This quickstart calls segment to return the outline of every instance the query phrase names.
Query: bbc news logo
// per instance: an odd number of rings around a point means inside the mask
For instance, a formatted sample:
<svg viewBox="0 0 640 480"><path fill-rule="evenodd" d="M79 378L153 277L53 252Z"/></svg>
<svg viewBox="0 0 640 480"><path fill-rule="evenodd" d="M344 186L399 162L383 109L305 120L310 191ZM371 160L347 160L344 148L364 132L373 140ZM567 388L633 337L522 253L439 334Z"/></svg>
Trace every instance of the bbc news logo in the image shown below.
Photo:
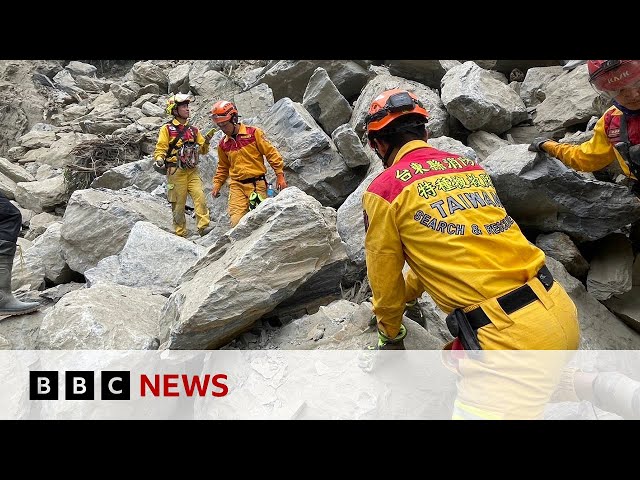
<svg viewBox="0 0 640 480"><path fill-rule="evenodd" d="M64 386L65 400L95 400L95 392L94 371L65 371L64 376ZM101 371L100 377L101 400L130 400L130 371ZM59 400L59 371L30 371L30 389L29 396L30 400Z"/></svg>
<svg viewBox="0 0 640 480"><path fill-rule="evenodd" d="M140 374L139 390L139 397L180 397L207 396L222 397L228 394L229 389L225 382L227 378L227 374L203 375L169 374L158 374L152 375ZM64 400L96 400L95 371L64 371ZM101 371L99 383L100 393L100 400L131 400L131 375L129 371ZM29 400L59 400L59 371L29 371Z"/></svg>

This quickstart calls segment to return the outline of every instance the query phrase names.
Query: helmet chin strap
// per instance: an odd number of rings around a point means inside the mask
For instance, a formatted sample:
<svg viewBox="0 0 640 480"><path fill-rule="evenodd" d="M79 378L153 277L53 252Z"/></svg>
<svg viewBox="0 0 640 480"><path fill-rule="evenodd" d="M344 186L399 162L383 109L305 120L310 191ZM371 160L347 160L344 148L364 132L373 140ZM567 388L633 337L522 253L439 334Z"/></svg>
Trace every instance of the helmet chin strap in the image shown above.
<svg viewBox="0 0 640 480"><path fill-rule="evenodd" d="M377 145L377 141L376 143L372 143L372 145L373 149L376 154L376 155L382 162L383 166L386 170L390 165L388 164L390 156L395 149L390 147L386 151L385 155L382 155L379 151Z"/></svg>
<svg viewBox="0 0 640 480"><path fill-rule="evenodd" d="M391 165L390 161L389 161L392 154L396 149L396 148L389 147L387 150L385 155L383 157L376 149L376 153L377 155L381 160L385 169L389 168Z"/></svg>
<svg viewBox="0 0 640 480"><path fill-rule="evenodd" d="M390 167L390 164L388 164L392 151L390 150L387 151L386 155L381 155L377 148L373 148L377 156L381 161L385 169Z"/></svg>
<svg viewBox="0 0 640 480"><path fill-rule="evenodd" d="M389 148L386 154L382 160L383 160L383 165L385 169L390 167L389 159L392 153L395 149Z"/></svg>

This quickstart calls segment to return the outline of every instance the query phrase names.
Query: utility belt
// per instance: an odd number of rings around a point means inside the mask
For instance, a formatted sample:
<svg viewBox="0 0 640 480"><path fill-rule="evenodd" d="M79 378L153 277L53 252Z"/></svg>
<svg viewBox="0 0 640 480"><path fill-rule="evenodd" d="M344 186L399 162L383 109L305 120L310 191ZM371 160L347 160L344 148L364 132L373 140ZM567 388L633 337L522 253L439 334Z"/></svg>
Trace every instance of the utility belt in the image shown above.
<svg viewBox="0 0 640 480"><path fill-rule="evenodd" d="M462 309L458 308L454 309L446 318L446 323L449 330L452 335L459 338L465 350L481 350L477 336L477 330L492 322L480 306L466 313ZM538 300L538 297L533 290L527 283L508 293L497 298L497 301L506 314L510 314ZM553 276L546 266L542 266L536 275L547 291L549 291L554 282Z"/></svg>
<svg viewBox="0 0 640 480"><path fill-rule="evenodd" d="M186 162L181 161L180 159L174 156L170 160L166 160L165 163L167 169L174 169L174 171L178 169L187 169L194 168L198 165Z"/></svg>
<svg viewBox="0 0 640 480"><path fill-rule="evenodd" d="M261 181L266 181L265 175L260 175L260 176L239 180L237 181L243 184L253 184L254 188L253 192L248 196L249 204L249 210L254 210L261 203L265 200L257 191L257 187L256 182Z"/></svg>
<svg viewBox="0 0 640 480"><path fill-rule="evenodd" d="M252 183L255 185L256 182L262 180L266 182L266 178L265 175L260 175L262 176L253 177L245 179L240 180L236 180L239 182L243 184L248 184Z"/></svg>

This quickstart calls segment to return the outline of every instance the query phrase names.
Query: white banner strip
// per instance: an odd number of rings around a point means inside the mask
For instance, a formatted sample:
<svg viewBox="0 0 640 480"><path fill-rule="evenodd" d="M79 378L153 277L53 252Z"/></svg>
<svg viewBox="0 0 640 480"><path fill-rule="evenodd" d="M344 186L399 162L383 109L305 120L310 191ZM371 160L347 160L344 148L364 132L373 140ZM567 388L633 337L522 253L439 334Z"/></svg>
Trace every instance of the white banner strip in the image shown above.
<svg viewBox="0 0 640 480"><path fill-rule="evenodd" d="M640 419L640 353L636 351L483 351L479 352L407 351L266 350L259 351L0 351L0 419L462 419Z"/></svg>

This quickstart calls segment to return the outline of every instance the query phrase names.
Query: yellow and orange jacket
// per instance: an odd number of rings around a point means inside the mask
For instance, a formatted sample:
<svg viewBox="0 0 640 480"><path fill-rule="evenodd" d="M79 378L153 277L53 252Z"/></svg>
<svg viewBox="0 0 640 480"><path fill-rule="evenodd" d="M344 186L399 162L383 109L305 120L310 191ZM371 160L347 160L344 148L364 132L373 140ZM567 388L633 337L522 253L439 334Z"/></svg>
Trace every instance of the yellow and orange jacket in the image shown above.
<svg viewBox="0 0 640 480"><path fill-rule="evenodd" d="M623 113L616 107L612 105L597 122L594 128L594 134L590 140L578 145L564 144L553 141L544 142L544 151L557 158L570 167L576 170L590 172L597 171L612 163L614 159L618 161L624 174L630 178L635 179L622 155L613 145L621 141L620 134L620 120ZM630 143L634 145L640 143L640 115L627 115L627 129Z"/></svg>
<svg viewBox="0 0 640 480"><path fill-rule="evenodd" d="M207 154L209 150L209 144L200 132L198 128L187 123L182 126L178 120L174 118L170 123L161 126L159 132L157 141L153 156L155 160L160 159L164 159L168 162L176 163L176 153L185 142L196 142L200 147L199 154ZM174 147L171 155L167 157L169 146L172 141L179 133L181 128L189 128L176 143Z"/></svg>
<svg viewBox="0 0 640 480"><path fill-rule="evenodd" d="M405 283L402 272L405 260L438 306L447 314L455 308L466 308L515 289L534 277L545 261L545 253L529 242L502 205L489 176L482 167L473 160L432 148L425 141L415 140L404 145L398 153L393 164L374 179L363 195L366 234L365 241L367 272L373 295L373 309L379 322L400 325L405 305Z"/></svg>
<svg viewBox="0 0 640 480"><path fill-rule="evenodd" d="M237 135L233 138L226 135L221 139L218 145L218 165L213 181L214 186L220 188L229 176L233 180L242 180L260 176L266 174L266 167L264 161L264 156L276 174L283 173L284 162L279 152L266 138L263 131L257 127L247 126L240 123Z"/></svg>

